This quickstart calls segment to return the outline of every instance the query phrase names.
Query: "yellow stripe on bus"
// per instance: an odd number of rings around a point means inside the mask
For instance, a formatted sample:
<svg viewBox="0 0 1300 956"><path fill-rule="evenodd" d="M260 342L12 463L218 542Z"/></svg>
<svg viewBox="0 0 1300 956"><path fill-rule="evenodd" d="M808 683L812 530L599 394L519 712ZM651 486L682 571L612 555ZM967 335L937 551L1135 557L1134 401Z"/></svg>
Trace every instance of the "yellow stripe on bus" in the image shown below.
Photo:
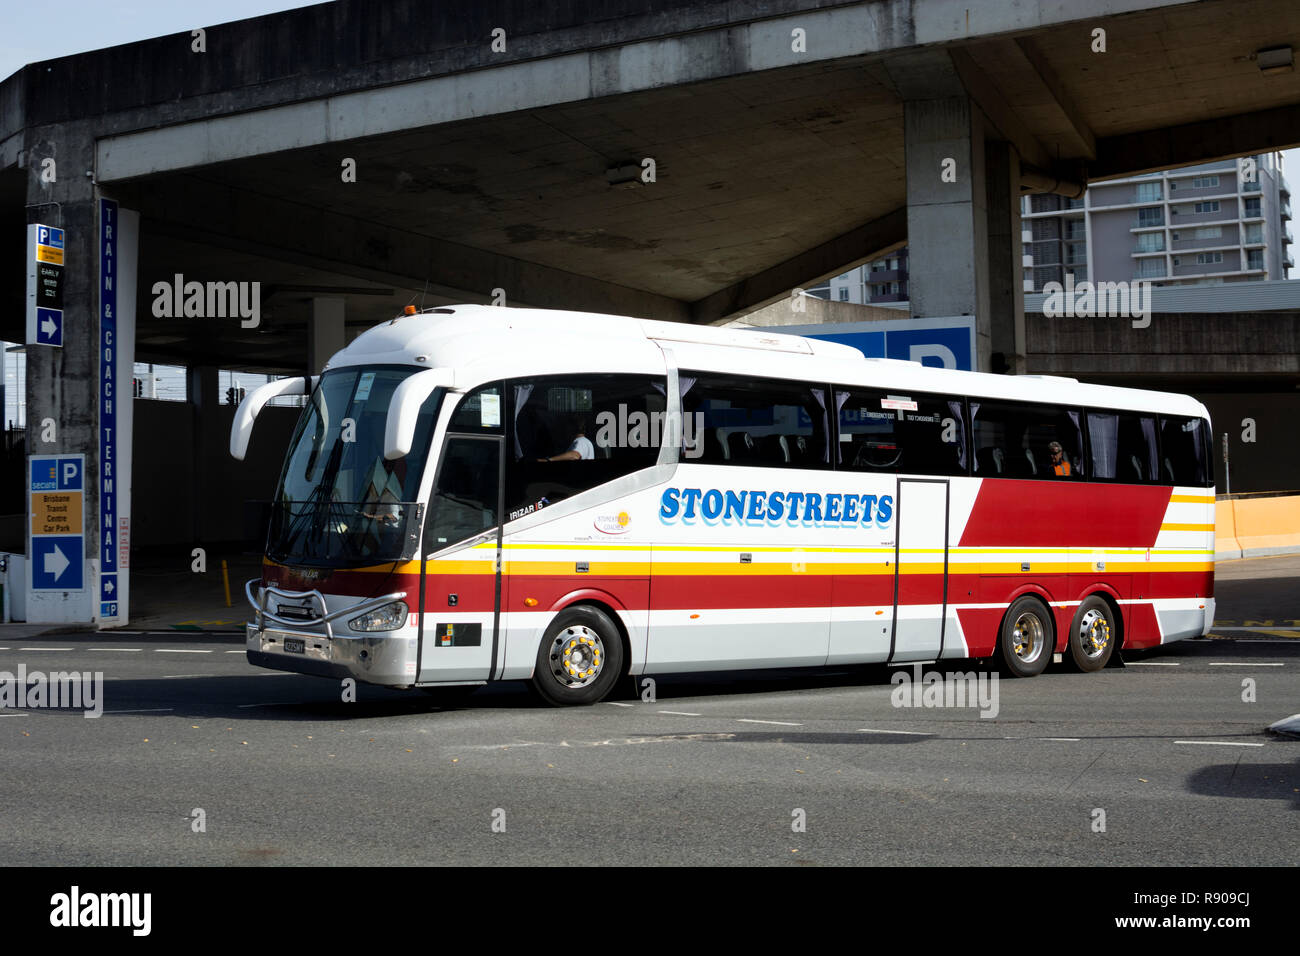
<svg viewBox="0 0 1300 956"><path fill-rule="evenodd" d="M1194 495L1179 495L1175 494L1170 497L1170 503L1191 503L1214 504L1216 500L1214 496Z"/></svg>
<svg viewBox="0 0 1300 956"><path fill-rule="evenodd" d="M1191 523L1163 523L1160 529L1162 531L1190 531L1207 532L1215 530L1215 524Z"/></svg>

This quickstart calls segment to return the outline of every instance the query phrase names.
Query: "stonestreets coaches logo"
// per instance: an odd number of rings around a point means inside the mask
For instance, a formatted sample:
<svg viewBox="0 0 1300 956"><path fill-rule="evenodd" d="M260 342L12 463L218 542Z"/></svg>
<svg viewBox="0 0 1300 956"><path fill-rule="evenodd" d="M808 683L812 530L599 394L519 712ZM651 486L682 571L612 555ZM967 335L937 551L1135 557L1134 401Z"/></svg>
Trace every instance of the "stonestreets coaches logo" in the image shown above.
<svg viewBox="0 0 1300 956"><path fill-rule="evenodd" d="M817 527L856 526L888 528L894 513L893 495L872 495L806 492L770 492L758 490L729 490L668 487L662 494L659 512L661 522L690 524L700 517L707 523L757 525L783 522Z"/></svg>

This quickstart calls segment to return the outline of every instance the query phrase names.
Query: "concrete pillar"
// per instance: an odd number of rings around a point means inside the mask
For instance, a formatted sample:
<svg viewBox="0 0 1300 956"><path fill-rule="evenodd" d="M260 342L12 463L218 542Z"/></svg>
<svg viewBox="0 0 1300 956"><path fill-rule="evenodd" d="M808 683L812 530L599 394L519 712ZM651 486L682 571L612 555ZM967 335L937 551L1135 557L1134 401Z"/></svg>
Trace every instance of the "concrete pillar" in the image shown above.
<svg viewBox="0 0 1300 956"><path fill-rule="evenodd" d="M214 454L220 454L219 441L224 440L228 448L228 437L218 410L222 397L219 392L219 370L214 367L188 367L186 371L188 400L192 416L192 470L193 480L192 547L207 547L214 530L208 527L206 516L210 509L205 505L223 490L213 486L209 475ZM222 535L218 532L215 539L222 539Z"/></svg>
<svg viewBox="0 0 1300 956"><path fill-rule="evenodd" d="M985 139L985 174L988 240L988 268L990 317L989 330L992 372L1026 373L1023 269L1020 206L1020 166L1018 154L1008 141Z"/></svg>
<svg viewBox="0 0 1300 956"><path fill-rule="evenodd" d="M317 297L312 299L312 312L308 326L308 354L309 374L319 374L332 355L345 347L345 301L340 298Z"/></svg>
<svg viewBox="0 0 1300 956"><path fill-rule="evenodd" d="M65 229L62 346L28 343L26 384L28 455L84 455L82 553L66 556L82 563L81 586L65 591L55 587L35 589L32 574L36 560L28 560L27 620L34 623L124 624L127 616L132 418L130 378L133 363L138 217L104 198L87 173L94 165L94 138L88 129L78 124L29 130L24 159L28 175L26 220ZM27 555L36 557L29 514L27 521Z"/></svg>
<svg viewBox="0 0 1300 956"><path fill-rule="evenodd" d="M918 318L976 317L975 368L981 371L1023 371L1024 338L1019 235L1019 161L1011 145L990 138L991 123L965 89L947 54L927 51L895 61L887 69L904 101L904 137L906 170L910 300L912 315Z"/></svg>
<svg viewBox="0 0 1300 956"><path fill-rule="evenodd" d="M910 302L913 316L926 318L972 315L977 317L976 368L987 371L990 351L985 321L989 313L988 261L983 129L983 121L976 106L965 96L905 101L905 156L907 183Z"/></svg>

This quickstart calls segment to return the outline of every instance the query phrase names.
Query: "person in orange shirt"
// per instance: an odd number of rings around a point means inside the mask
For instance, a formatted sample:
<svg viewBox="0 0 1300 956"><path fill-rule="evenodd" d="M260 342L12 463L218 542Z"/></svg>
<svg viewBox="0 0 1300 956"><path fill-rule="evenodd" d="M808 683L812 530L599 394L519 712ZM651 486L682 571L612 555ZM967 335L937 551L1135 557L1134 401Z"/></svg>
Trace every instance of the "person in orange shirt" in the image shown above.
<svg viewBox="0 0 1300 956"><path fill-rule="evenodd" d="M1059 442L1054 441L1049 443L1049 449L1055 475L1060 476L1071 476L1072 472L1069 460L1064 456L1062 447Z"/></svg>

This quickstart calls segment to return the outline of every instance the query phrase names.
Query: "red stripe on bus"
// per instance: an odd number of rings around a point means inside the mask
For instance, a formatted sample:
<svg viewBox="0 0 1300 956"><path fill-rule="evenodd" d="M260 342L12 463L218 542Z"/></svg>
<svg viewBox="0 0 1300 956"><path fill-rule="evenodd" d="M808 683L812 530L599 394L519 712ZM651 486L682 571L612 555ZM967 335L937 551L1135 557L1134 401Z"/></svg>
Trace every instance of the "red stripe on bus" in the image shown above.
<svg viewBox="0 0 1300 956"><path fill-rule="evenodd" d="M988 479L982 481L960 541L960 547L1012 547L1153 548L1172 493L1172 487Z"/></svg>

